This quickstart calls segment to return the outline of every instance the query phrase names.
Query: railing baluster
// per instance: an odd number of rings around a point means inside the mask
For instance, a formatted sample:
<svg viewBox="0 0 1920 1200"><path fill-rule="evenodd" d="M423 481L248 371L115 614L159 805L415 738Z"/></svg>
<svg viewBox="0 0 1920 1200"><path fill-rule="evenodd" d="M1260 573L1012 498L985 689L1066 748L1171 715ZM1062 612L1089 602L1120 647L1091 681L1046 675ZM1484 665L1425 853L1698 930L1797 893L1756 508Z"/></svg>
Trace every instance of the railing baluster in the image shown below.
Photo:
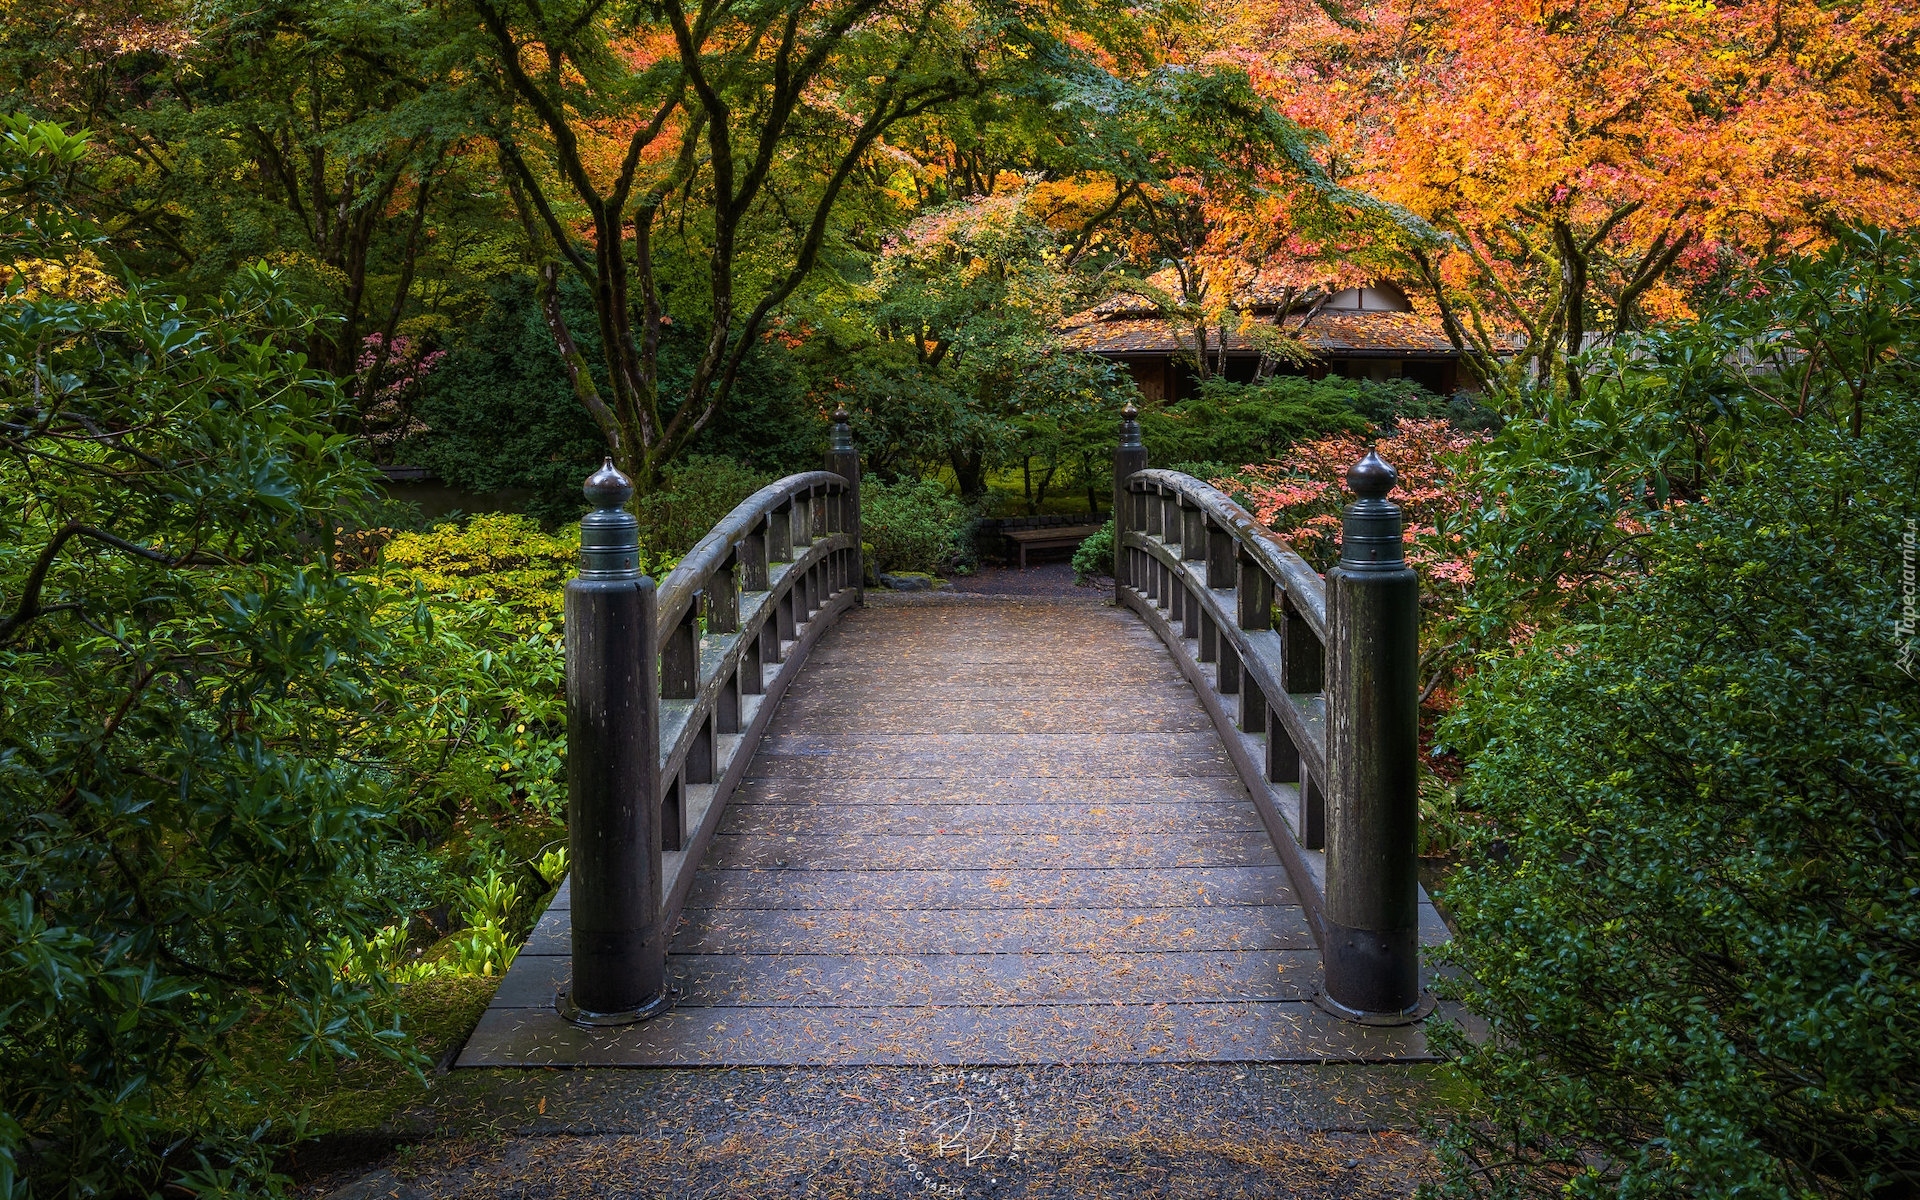
<svg viewBox="0 0 1920 1200"><path fill-rule="evenodd" d="M737 549L728 555L719 569L709 578L707 590L707 632L714 634L732 634L739 630L739 593L736 583L736 569L738 554Z"/></svg>
<svg viewBox="0 0 1920 1200"><path fill-rule="evenodd" d="M1325 850L1327 846L1325 793L1311 772L1303 770L1299 784L1301 827L1301 842L1306 849Z"/></svg>
<svg viewBox="0 0 1920 1200"><path fill-rule="evenodd" d="M764 693L764 670L762 658L765 626L763 622L762 627L744 648L738 672L738 689L741 696L760 695Z"/></svg>
<svg viewBox="0 0 1920 1200"><path fill-rule="evenodd" d="M1199 646L1196 659L1203 663L1216 661L1220 641L1219 632L1211 615L1203 609L1200 614Z"/></svg>
<svg viewBox="0 0 1920 1200"><path fill-rule="evenodd" d="M663 699L693 699L698 693L698 648L699 644L698 615L699 602L697 598L673 629L668 633L660 652L660 694Z"/></svg>
<svg viewBox="0 0 1920 1200"><path fill-rule="evenodd" d="M773 509L768 521L768 537L767 554L770 561L787 562L793 560L792 523L792 502L787 502Z"/></svg>
<svg viewBox="0 0 1920 1200"><path fill-rule="evenodd" d="M769 581L767 523L763 521L744 537L738 552L741 566L740 585L741 589L748 592L768 591Z"/></svg>
<svg viewBox="0 0 1920 1200"><path fill-rule="evenodd" d="M703 785L713 783L715 762L714 727L711 718L703 720L700 729L689 749L685 761L684 778L687 785Z"/></svg>
<svg viewBox="0 0 1920 1200"><path fill-rule="evenodd" d="M745 655L743 654L742 664L729 674L716 700L715 707L715 732L720 735L732 735L740 733L740 718L743 677L745 670ZM746 651L751 654L751 646Z"/></svg>
<svg viewBox="0 0 1920 1200"><path fill-rule="evenodd" d="M1263 631L1271 628L1274 590L1273 582L1243 548L1237 553L1238 563L1238 607L1237 618L1240 629L1250 631Z"/></svg>
<svg viewBox="0 0 1920 1200"><path fill-rule="evenodd" d="M809 512L811 505L811 488L808 495L795 498L789 510L790 527L790 545L793 552L793 557L797 561L812 542L810 517Z"/></svg>
<svg viewBox="0 0 1920 1200"><path fill-rule="evenodd" d="M1215 590L1224 590L1234 588L1239 580L1237 542L1230 530L1210 525L1207 530L1206 555L1208 588Z"/></svg>
<svg viewBox="0 0 1920 1200"><path fill-rule="evenodd" d="M1183 561L1203 560L1207 555L1208 539L1206 514L1198 508L1189 505L1182 501L1183 532L1181 539L1182 548L1181 557Z"/></svg>
<svg viewBox="0 0 1920 1200"><path fill-rule="evenodd" d="M1250 673L1245 673L1241 679L1238 727L1244 732L1257 735L1267 732L1269 716L1267 699L1263 691Z"/></svg>
<svg viewBox="0 0 1920 1200"><path fill-rule="evenodd" d="M660 802L660 850L665 851L678 851L684 849L684 809L682 779L677 775L665 791Z"/></svg>
<svg viewBox="0 0 1920 1200"><path fill-rule="evenodd" d="M1282 624L1281 628L1283 689L1290 694L1318 693L1324 690L1324 651L1319 637L1298 610L1291 596L1283 596L1281 608Z"/></svg>

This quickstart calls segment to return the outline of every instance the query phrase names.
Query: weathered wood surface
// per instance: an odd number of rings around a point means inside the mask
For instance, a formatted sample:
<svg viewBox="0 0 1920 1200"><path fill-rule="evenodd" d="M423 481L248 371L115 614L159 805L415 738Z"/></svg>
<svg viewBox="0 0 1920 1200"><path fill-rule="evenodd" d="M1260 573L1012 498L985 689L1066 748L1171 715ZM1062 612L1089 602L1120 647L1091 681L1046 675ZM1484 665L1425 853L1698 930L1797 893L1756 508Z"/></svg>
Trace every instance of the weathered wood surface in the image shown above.
<svg viewBox="0 0 1920 1200"><path fill-rule="evenodd" d="M1367 1028L1331 1019L1308 1002L1319 976L1318 954L1291 884L1203 708L1158 640L1132 613L1089 602L1002 601L877 604L850 613L827 634L786 696L702 863L669 957L669 974L684 992L674 1012L641 1026L589 1031L559 1021L551 1002L567 971L567 896L555 900L460 1059L461 1065L679 1065L1383 1060L1425 1056L1419 1028Z"/></svg>

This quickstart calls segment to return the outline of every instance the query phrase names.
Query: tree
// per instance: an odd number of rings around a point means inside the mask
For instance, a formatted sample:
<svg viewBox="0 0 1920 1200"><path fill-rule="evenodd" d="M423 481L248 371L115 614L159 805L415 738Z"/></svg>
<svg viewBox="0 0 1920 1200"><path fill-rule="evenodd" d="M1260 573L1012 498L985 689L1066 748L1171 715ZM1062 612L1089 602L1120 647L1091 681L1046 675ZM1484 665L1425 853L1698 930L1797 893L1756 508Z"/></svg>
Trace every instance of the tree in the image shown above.
<svg viewBox="0 0 1920 1200"><path fill-rule="evenodd" d="M646 490L667 461L712 422L729 401L743 363L774 312L802 284L832 237L835 210L850 188L880 184L869 161L890 130L951 100L984 90L996 59L1029 39L1017 7L964 8L941 0L837 0L744 10L712 0L693 10L669 0L653 23L617 18L596 3L523 6L503 0L472 0L494 48L488 65L515 108L494 133L529 244L536 247L549 325L577 395L594 418L617 462ZM659 361L662 329L675 319L703 326L705 347L681 396L664 396ZM593 371L557 303L560 271L573 270L589 287L599 328L603 372Z"/></svg>
<svg viewBox="0 0 1920 1200"><path fill-rule="evenodd" d="M287 285L337 318L314 327L306 348L313 363L342 380L365 408L374 404L403 364L391 361L398 337L445 332L417 318L416 286L423 273L441 279L463 273L456 257L473 252L464 234L489 223L474 207L473 160L460 146L471 101L447 71L456 56L442 25L427 11L382 3L346 5L287 0L268 6L174 6L92 10L69 22L19 7L8 12L0 68L19 102L88 130L100 165L73 200L92 214L112 248L147 279L163 279L190 296L217 295L236 272L259 260L275 262ZM483 279L500 265L469 263ZM479 290L465 284L469 304Z"/></svg>
<svg viewBox="0 0 1920 1200"><path fill-rule="evenodd" d="M1239 8L1238 51L1258 62L1261 84L1292 117L1329 137L1323 156L1330 176L1423 216L1449 236L1441 242L1382 230L1435 295L1451 338L1512 407L1532 376L1580 389L1578 358L1591 339L1693 312L1702 289L1774 255L1822 246L1849 223L1901 226L1920 215L1920 168L1908 84L1913 72L1910 17L1884 0L1766 4L1503 4L1461 0L1418 6L1300 0Z"/></svg>

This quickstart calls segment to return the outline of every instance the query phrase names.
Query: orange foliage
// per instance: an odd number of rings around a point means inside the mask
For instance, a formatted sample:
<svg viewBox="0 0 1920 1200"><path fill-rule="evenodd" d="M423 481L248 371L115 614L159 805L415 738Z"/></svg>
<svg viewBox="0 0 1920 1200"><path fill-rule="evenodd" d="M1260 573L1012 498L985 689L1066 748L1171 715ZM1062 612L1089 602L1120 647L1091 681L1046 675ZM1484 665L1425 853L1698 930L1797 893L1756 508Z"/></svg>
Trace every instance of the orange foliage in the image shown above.
<svg viewBox="0 0 1920 1200"><path fill-rule="evenodd" d="M1571 259L1587 268L1588 302L1600 319L1684 316L1698 287L1729 266L1822 243L1836 224L1903 226L1920 219L1920 80L1913 61L1920 11L1902 0L1658 0L1572 4L1502 0L1363 1L1339 6L1348 22L1336 22L1316 0L1261 0L1221 8L1222 39L1278 107L1330 139L1321 156L1343 183L1401 205L1459 238L1458 248L1429 253L1428 278L1466 306L1466 333L1478 317L1489 340L1515 335L1535 347L1567 332L1554 321Z"/></svg>

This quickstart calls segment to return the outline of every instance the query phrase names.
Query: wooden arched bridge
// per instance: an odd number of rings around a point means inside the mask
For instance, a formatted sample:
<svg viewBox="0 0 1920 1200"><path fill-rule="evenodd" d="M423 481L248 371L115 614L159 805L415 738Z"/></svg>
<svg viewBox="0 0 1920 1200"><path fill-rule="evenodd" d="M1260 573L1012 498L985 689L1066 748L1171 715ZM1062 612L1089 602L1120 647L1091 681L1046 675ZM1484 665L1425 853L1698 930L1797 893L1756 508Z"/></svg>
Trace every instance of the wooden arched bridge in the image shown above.
<svg viewBox="0 0 1920 1200"><path fill-rule="evenodd" d="M863 596L857 458L841 413L825 470L783 478L742 503L657 587L639 574L629 483L609 466L588 481L581 568L566 597L571 872L458 1060L461 1066L1033 1063L1372 1060L1425 1057L1420 944L1444 935L1415 878L1416 582L1403 560L1391 469L1372 454L1353 468L1341 563L1324 579L1227 497L1188 475L1150 469L1129 410L1115 459L1116 602L949 596Z"/></svg>

